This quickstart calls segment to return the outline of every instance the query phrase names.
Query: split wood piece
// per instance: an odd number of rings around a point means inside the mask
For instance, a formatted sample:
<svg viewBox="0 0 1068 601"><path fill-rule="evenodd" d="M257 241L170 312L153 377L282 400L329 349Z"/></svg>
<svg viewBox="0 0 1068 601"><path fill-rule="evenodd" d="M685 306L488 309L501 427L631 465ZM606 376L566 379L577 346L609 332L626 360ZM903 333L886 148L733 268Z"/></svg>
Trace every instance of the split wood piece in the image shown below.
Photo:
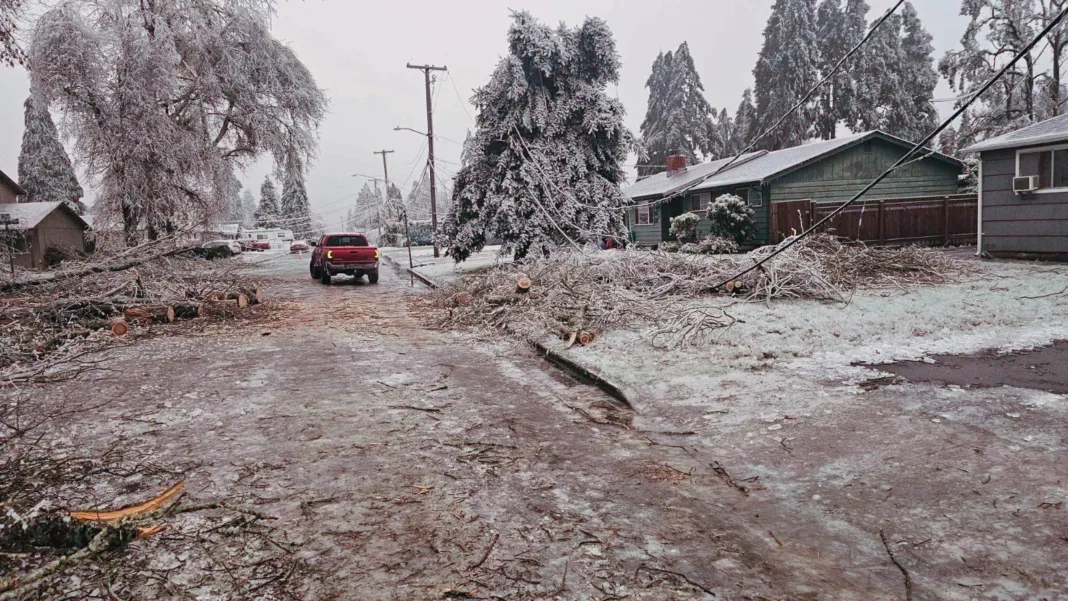
<svg viewBox="0 0 1068 601"><path fill-rule="evenodd" d="M516 288L516 294L524 294L530 291L532 286L532 282L529 277L525 274L520 273L517 277Z"/></svg>
<svg viewBox="0 0 1068 601"><path fill-rule="evenodd" d="M121 337L127 335L129 332L129 325L125 321L121 320L115 320L110 325L110 330L113 337Z"/></svg>
<svg viewBox="0 0 1068 601"><path fill-rule="evenodd" d="M184 491L184 482L178 482L159 495L143 503L116 510L104 511L70 511L70 516L74 519L87 522L115 522L130 517L135 517L158 510L179 496Z"/></svg>
<svg viewBox="0 0 1068 601"><path fill-rule="evenodd" d="M167 305L151 306L132 307L125 310L123 314L126 321L137 323L172 323L175 319L174 307Z"/></svg>
<svg viewBox="0 0 1068 601"><path fill-rule="evenodd" d="M242 293L237 295L237 299L239 308L245 308L250 305L250 301L249 297Z"/></svg>
<svg viewBox="0 0 1068 601"><path fill-rule="evenodd" d="M578 332L571 332L569 337L565 348L570 349L575 343L578 336Z"/></svg>

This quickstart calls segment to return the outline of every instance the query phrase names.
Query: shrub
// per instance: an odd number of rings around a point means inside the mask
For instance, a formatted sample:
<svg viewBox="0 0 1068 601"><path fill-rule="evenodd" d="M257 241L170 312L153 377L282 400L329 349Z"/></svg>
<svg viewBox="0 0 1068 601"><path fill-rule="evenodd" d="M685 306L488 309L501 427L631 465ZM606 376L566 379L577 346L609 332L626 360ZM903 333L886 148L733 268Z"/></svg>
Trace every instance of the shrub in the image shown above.
<svg viewBox="0 0 1068 601"><path fill-rule="evenodd" d="M714 235L710 235L702 240L697 244L699 254L713 255L718 254L733 254L739 252L739 244L732 239Z"/></svg>
<svg viewBox="0 0 1068 601"><path fill-rule="evenodd" d="M697 214L692 212L688 212L671 219L670 230L671 235L680 243L689 243L696 242L697 234L697 227L701 217Z"/></svg>
<svg viewBox="0 0 1068 601"><path fill-rule="evenodd" d="M663 241L658 246L658 250L665 252L678 252L680 248L679 243L670 241Z"/></svg>
<svg viewBox="0 0 1068 601"><path fill-rule="evenodd" d="M409 220L408 228L412 246L428 246L433 244L433 233L431 221ZM405 226L402 220L386 224L383 229L383 233L380 242L382 246L407 246L408 238L405 234Z"/></svg>
<svg viewBox="0 0 1068 601"><path fill-rule="evenodd" d="M746 202L736 195L726 194L717 197L710 207L709 218L712 222L711 229L711 235L732 239L739 244L743 243L753 235L755 230L753 220L754 213L748 206ZM674 220L671 227L674 228Z"/></svg>

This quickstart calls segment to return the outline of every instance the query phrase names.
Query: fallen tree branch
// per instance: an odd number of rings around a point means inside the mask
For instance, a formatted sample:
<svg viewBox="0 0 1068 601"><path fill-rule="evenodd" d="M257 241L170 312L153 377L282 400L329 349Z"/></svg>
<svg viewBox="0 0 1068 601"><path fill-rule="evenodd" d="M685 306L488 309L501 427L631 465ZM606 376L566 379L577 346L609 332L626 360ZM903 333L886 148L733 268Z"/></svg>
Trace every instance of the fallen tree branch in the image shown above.
<svg viewBox="0 0 1068 601"><path fill-rule="evenodd" d="M910 575L906 568L899 562L892 550L883 530L880 529L879 535L889 557L892 562L900 571L904 577L905 589L906 592L905 597L906 601L912 601L912 583Z"/></svg>
<svg viewBox="0 0 1068 601"><path fill-rule="evenodd" d="M499 539L499 533L495 533L490 543L483 553L479 560L468 569L472 570L481 567L488 559Z"/></svg>
<svg viewBox="0 0 1068 601"><path fill-rule="evenodd" d="M705 586L697 582L685 574L678 572L650 566L642 563L636 571L637 572L644 570L646 571L671 575L681 579L690 585L714 597L718 596L716 593Z"/></svg>

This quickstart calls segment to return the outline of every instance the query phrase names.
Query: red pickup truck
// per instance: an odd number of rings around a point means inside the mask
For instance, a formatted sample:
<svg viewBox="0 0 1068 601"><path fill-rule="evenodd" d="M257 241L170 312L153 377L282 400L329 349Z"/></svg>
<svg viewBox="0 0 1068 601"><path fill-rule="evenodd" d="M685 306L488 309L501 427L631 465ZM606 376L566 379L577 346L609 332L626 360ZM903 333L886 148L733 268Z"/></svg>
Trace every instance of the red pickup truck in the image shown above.
<svg viewBox="0 0 1068 601"><path fill-rule="evenodd" d="M312 253L310 265L310 274L313 279L318 279L324 284L330 284L333 275L343 274L358 278L366 275L370 284L377 284L379 277L379 251L369 244L366 235L359 233L330 233L322 236Z"/></svg>

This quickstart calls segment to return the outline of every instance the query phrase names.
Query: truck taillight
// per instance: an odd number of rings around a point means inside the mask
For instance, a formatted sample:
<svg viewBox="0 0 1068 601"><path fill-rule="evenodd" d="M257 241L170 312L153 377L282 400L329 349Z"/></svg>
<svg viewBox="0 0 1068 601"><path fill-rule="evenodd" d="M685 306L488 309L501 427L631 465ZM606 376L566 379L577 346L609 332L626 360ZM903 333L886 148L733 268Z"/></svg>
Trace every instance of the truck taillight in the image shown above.
<svg viewBox="0 0 1068 601"><path fill-rule="evenodd" d="M380 258L380 254L378 250L375 250L375 252L374 256L376 259Z"/></svg>
<svg viewBox="0 0 1068 601"><path fill-rule="evenodd" d="M333 257L332 251L327 250L327 259L332 259Z"/></svg>

